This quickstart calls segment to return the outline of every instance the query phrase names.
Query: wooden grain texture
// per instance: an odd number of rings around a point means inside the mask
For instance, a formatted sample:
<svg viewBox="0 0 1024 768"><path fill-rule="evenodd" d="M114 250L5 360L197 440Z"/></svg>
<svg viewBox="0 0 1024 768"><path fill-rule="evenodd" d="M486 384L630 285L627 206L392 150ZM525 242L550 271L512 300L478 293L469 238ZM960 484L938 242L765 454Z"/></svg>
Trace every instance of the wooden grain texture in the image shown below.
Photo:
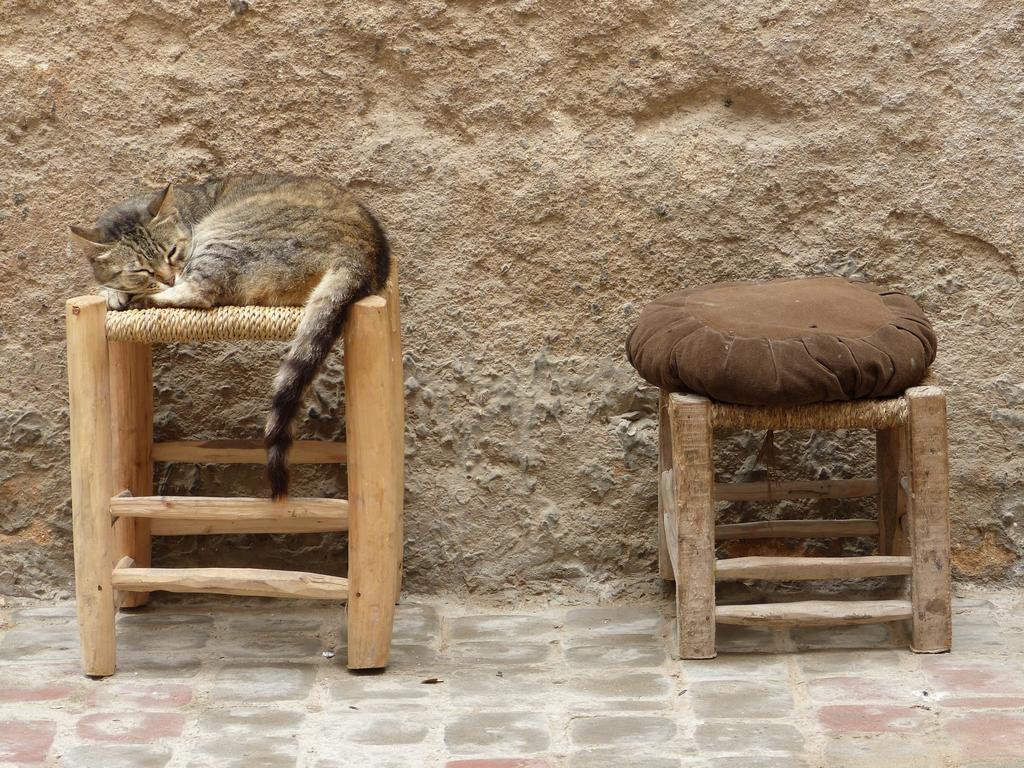
<svg viewBox="0 0 1024 768"><path fill-rule="evenodd" d="M658 421L659 437L658 468L658 519L657 523L658 547L658 566L660 578L669 581L674 581L674 572L669 549L665 526L666 514L675 515L674 506L674 497L670 500L666 495L668 490L663 481L665 474L671 472L672 464L672 450L670 420L668 411L669 391L661 390L659 396L659 417Z"/></svg>
<svg viewBox="0 0 1024 768"><path fill-rule="evenodd" d="M751 556L718 560L716 564L715 581L733 581L751 579L783 581L794 580L841 579L910 575L911 571L911 558L894 556L800 557Z"/></svg>
<svg viewBox="0 0 1024 768"><path fill-rule="evenodd" d="M874 478L855 478L812 481L752 482L748 483L715 483L715 500L722 501L773 501L807 499L840 499L872 496L878 493L878 481Z"/></svg>
<svg viewBox="0 0 1024 768"><path fill-rule="evenodd" d="M715 541L775 538L824 538L876 536L879 530L877 521L867 519L843 519L841 520L769 520L717 525L715 531Z"/></svg>
<svg viewBox="0 0 1024 768"><path fill-rule="evenodd" d="M795 626L819 626L879 623L910 619L912 615L911 602L902 600L884 600L880 601L805 601L786 603L717 606L716 621L723 624L776 627Z"/></svg>
<svg viewBox="0 0 1024 768"><path fill-rule="evenodd" d="M713 489L713 438L710 400L700 396L671 394L669 405L673 459L674 490L677 526L676 541L668 541L668 546L677 548L676 597L679 657L686 659L706 659L716 656L715 644L714 535L715 519Z"/></svg>
<svg viewBox="0 0 1024 768"><path fill-rule="evenodd" d="M879 530L878 553L882 555L893 554L905 554L897 541L897 533L900 529L900 519L905 512L905 496L900 487L901 472L903 468L902 458L905 427L900 427L876 431L876 468L878 479L878 514Z"/></svg>
<svg viewBox="0 0 1024 768"><path fill-rule="evenodd" d="M160 591L248 596L310 599L344 601L348 594L348 583L344 578L312 573L263 569L231 568L118 568L113 571L112 583L118 589L136 591Z"/></svg>
<svg viewBox="0 0 1024 768"><path fill-rule="evenodd" d="M168 441L155 443L152 448L153 461L204 464L261 464L266 462L266 452L262 440L198 440ZM345 442L298 440L292 446L289 453L289 464L320 464L343 463L347 460L347 451Z"/></svg>
<svg viewBox="0 0 1024 768"><path fill-rule="evenodd" d="M951 600L948 446L945 396L938 387L917 387L907 391L909 414L908 428L910 497L909 506L910 546L914 567L911 583L911 597L913 608L912 650L925 654L949 651L952 643Z"/></svg>
<svg viewBox="0 0 1024 768"><path fill-rule="evenodd" d="M114 591L111 581L113 547L109 503L113 482L109 364L105 334L106 299L90 296L68 300L66 307L67 345L71 454L70 458L76 595L82 668L88 676L112 675L116 667Z"/></svg>
<svg viewBox="0 0 1024 768"><path fill-rule="evenodd" d="M169 519L151 518L151 533L155 536L236 534L293 534L343 532L348 529L348 518L347 514L328 517L277 519L210 520L201 518L177 518Z"/></svg>
<svg viewBox="0 0 1024 768"><path fill-rule="evenodd" d="M311 519L333 519L341 523L348 517L349 501L339 499L290 497L279 501L254 497L199 497L155 496L138 498L117 496L109 500L110 515L117 517L157 518L168 519L202 519L206 521L281 521Z"/></svg>
<svg viewBox="0 0 1024 768"><path fill-rule="evenodd" d="M147 496L153 493L153 460L152 456L153 408L152 357L149 344L113 341L108 343L109 376L112 411L113 490L126 490L136 496ZM149 520L125 518L115 521L113 555L116 560L128 554L139 567L148 567L151 562L151 534ZM146 592L120 594L120 608L133 608L146 604L149 596Z"/></svg>
<svg viewBox="0 0 1024 768"><path fill-rule="evenodd" d="M388 303L384 298L373 296L358 302L350 312L344 331L347 442L349 453L349 535L348 668L353 669L383 668L388 662L398 578L397 552L402 502L402 416L396 400L391 351L393 341Z"/></svg>
<svg viewBox="0 0 1024 768"><path fill-rule="evenodd" d="M395 534L395 552L397 576L395 591L395 602L399 603L403 579L404 546L404 373L402 351L400 312L400 299L398 277L398 262L392 253L389 276L383 293L387 303L390 343L389 354L394 406L397 411L397 418L392 425L396 432L394 436L402 450L402 457L395 472L400 492Z"/></svg>

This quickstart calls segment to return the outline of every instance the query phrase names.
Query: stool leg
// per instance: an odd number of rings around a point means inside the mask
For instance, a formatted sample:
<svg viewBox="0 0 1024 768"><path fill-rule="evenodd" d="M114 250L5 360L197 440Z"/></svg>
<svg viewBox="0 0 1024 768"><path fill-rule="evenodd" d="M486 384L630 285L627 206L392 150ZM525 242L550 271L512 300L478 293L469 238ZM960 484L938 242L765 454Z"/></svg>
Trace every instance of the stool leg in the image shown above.
<svg viewBox="0 0 1024 768"><path fill-rule="evenodd" d="M397 268L397 261L392 259L390 272L385 289L388 311L389 330L391 342L390 353L390 365L394 390L392 394L397 415L397 420L394 426L399 456L396 474L399 491L397 518L395 537L397 575L396 580L395 603L400 602L403 573L404 547L404 520L402 511L404 499L404 378L401 337L400 313Z"/></svg>
<svg viewBox="0 0 1024 768"><path fill-rule="evenodd" d="M878 555L900 554L896 550L901 548L901 542L897 539L900 528L900 519L905 512L905 497L900 487L903 465L904 430L900 427L876 431L876 471L879 487L878 510Z"/></svg>
<svg viewBox="0 0 1024 768"><path fill-rule="evenodd" d="M950 552L948 450L945 396L938 387L917 387L907 391L909 418L909 514L911 555L913 564L911 590L913 613L912 651L925 653L950 651L952 641Z"/></svg>
<svg viewBox="0 0 1024 768"><path fill-rule="evenodd" d="M108 342L108 351L112 415L113 493L128 490L135 496L151 496L153 491L152 439L153 423L152 357L150 345L130 342ZM114 525L114 563L126 556L132 557L136 567L149 567L151 563L150 519L146 518L119 518ZM130 608L142 606L148 601L149 592L131 592L121 594L121 607Z"/></svg>
<svg viewBox="0 0 1024 768"><path fill-rule="evenodd" d="M675 578L669 554L664 516L667 510L668 503L662 490L662 474L672 468L672 443L669 412L668 413L669 392L662 390L659 397L659 417L658 421L659 437L659 456L657 484L658 488L658 519L657 523L658 541L658 564L659 574L662 579L673 582Z"/></svg>
<svg viewBox="0 0 1024 768"><path fill-rule="evenodd" d="M705 659L715 657L715 580L713 469L713 433L710 401L700 396L671 394L669 408L674 468L674 484L676 504L676 541L667 543L677 548L676 595L679 657L686 659Z"/></svg>
<svg viewBox="0 0 1024 768"><path fill-rule="evenodd" d="M73 536L76 596L83 672L91 677L112 675L116 666L114 593L111 584L111 521L109 507L112 484L111 404L109 386L109 369L105 329L106 301L100 297L82 297L68 301L66 307L71 457Z"/></svg>
<svg viewBox="0 0 1024 768"><path fill-rule="evenodd" d="M387 665L393 624L397 575L396 553L402 495L402 455L400 410L396 407L394 379L390 356L391 340L387 302L379 296L371 296L354 305L347 319L345 331L345 367L350 519L349 533L348 664L349 669L381 668Z"/></svg>

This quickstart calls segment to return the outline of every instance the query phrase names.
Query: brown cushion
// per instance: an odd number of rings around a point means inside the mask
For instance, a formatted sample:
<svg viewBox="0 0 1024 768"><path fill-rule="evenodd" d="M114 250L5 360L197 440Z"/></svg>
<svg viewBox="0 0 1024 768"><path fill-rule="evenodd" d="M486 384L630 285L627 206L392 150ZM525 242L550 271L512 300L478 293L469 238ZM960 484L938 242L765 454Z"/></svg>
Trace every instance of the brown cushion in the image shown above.
<svg viewBox="0 0 1024 768"><path fill-rule="evenodd" d="M644 379L663 389L698 393L723 402L752 405L781 405L896 396L922 380L936 353L936 337L926 317L913 299L903 293L835 277L821 277L756 283L723 283L684 290L660 297L644 309L626 344L629 360Z"/></svg>

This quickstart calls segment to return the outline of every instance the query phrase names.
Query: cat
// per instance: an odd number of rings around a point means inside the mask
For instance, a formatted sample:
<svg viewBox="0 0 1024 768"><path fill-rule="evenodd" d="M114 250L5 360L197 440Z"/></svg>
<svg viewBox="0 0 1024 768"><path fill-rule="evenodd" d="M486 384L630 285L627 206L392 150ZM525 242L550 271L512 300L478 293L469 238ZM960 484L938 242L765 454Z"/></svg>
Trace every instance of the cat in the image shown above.
<svg viewBox="0 0 1024 768"><path fill-rule="evenodd" d="M343 186L324 179L265 174L226 177L188 185L170 185L153 195L129 199L105 211L93 227L70 226L72 238L88 258L95 278L107 291L108 305L114 309L156 307L208 308L225 305L305 306L300 323L275 379L271 410L266 424L267 474L274 500L287 496L289 483L288 452L293 440L291 429L304 395L340 334L349 305L383 287L390 268L390 247L384 231L372 214Z"/></svg>

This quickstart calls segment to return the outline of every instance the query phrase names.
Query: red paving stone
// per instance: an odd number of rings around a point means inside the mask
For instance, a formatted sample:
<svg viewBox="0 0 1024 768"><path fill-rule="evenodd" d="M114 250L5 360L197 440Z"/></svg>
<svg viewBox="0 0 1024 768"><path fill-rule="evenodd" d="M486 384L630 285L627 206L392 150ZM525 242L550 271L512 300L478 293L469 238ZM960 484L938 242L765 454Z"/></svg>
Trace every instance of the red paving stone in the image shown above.
<svg viewBox="0 0 1024 768"><path fill-rule="evenodd" d="M104 685L93 692L88 701L91 707L130 706L150 710L178 709L190 703L193 693L189 686L178 684L139 684L137 683Z"/></svg>
<svg viewBox="0 0 1024 768"><path fill-rule="evenodd" d="M922 664L935 692L953 695L972 694L1004 694L1019 695L1024 694L1024 677L1018 669L998 660L980 660L946 657L923 657Z"/></svg>
<svg viewBox="0 0 1024 768"><path fill-rule="evenodd" d="M925 725L927 719L925 711L917 707L889 705L833 705L820 708L818 712L818 720L825 728L837 733L887 733L920 732Z"/></svg>
<svg viewBox="0 0 1024 768"><path fill-rule="evenodd" d="M0 689L0 703L16 703L50 701L66 698L75 691L75 687L70 685L50 685L46 686L21 687L17 686Z"/></svg>
<svg viewBox="0 0 1024 768"><path fill-rule="evenodd" d="M1018 713L986 712L973 712L949 719L945 725L945 730L956 744L962 757L977 760L1000 758L1024 758L1024 714Z"/></svg>
<svg viewBox="0 0 1024 768"><path fill-rule="evenodd" d="M121 712L117 713L99 713L87 715L78 720L76 731L79 737L86 740L112 742L141 744L180 736L185 720L184 716L176 713L141 712Z"/></svg>
<svg viewBox="0 0 1024 768"><path fill-rule="evenodd" d="M943 707L961 709L1016 709L1024 712L1024 696L970 696L968 697L956 697L944 698L939 701Z"/></svg>
<svg viewBox="0 0 1024 768"><path fill-rule="evenodd" d="M45 761L56 732L56 723L50 721L36 720L27 721L13 720L0 721L0 763L21 766L40 764Z"/></svg>
<svg viewBox="0 0 1024 768"><path fill-rule="evenodd" d="M546 760L534 758L503 758L501 759L479 759L448 761L445 768L550 768Z"/></svg>
<svg viewBox="0 0 1024 768"><path fill-rule="evenodd" d="M813 679L808 684L808 692L813 701L824 703L900 702L920 697L924 688L919 684L909 684L903 679L836 676L832 677Z"/></svg>

